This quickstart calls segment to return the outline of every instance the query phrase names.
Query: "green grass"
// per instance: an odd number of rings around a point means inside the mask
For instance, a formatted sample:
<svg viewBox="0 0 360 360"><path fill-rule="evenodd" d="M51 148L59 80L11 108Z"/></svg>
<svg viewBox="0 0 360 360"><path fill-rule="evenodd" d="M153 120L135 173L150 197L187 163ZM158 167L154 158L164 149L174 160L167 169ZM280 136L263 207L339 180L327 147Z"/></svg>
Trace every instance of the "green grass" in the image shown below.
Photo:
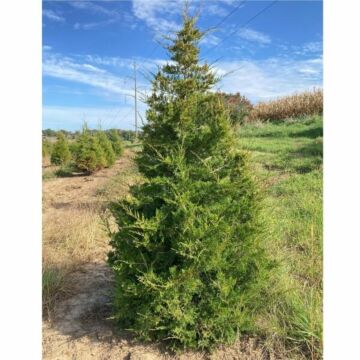
<svg viewBox="0 0 360 360"><path fill-rule="evenodd" d="M253 124L245 125L239 129L238 138L239 148L250 152L254 170L264 193L264 209L263 214L267 228L267 247L271 255L280 265L269 285L269 295L266 310L258 320L256 335L264 336L266 344L274 349L279 349L279 353L290 359L319 359L322 355L322 126L322 117L308 117L285 122ZM115 175L97 191L97 195L106 201L115 200L127 193L128 185L142 180L135 165L131 166Z"/></svg>
<svg viewBox="0 0 360 360"><path fill-rule="evenodd" d="M268 334L301 353L307 358L320 358L322 350L322 128L322 117L315 116L287 122L246 125L239 129L239 148L252 152L254 170L262 185L266 196L264 202L265 206L264 213L268 229L268 250L280 264L279 273L273 283L268 285L271 297L267 313L262 320L262 329Z"/></svg>

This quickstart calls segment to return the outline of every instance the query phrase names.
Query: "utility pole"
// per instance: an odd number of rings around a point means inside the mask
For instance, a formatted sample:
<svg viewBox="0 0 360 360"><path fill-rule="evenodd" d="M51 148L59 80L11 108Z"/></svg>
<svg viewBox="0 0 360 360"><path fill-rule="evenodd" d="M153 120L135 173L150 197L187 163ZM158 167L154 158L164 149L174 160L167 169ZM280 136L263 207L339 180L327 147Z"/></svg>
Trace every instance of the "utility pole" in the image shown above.
<svg viewBox="0 0 360 360"><path fill-rule="evenodd" d="M137 84L136 67L136 63L134 60L134 82L135 100L135 138L137 141L138 135L138 129L137 114L138 116L137 109Z"/></svg>

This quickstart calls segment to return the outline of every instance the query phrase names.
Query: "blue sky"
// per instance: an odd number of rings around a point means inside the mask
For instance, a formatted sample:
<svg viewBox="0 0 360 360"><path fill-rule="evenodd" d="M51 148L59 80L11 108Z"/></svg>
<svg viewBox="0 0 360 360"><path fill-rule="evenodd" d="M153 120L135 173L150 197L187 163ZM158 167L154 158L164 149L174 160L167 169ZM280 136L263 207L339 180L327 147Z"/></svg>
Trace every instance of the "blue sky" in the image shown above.
<svg viewBox="0 0 360 360"><path fill-rule="evenodd" d="M137 73L140 99L149 90L148 74L167 60L167 54L158 43L162 35L178 29L180 24L183 1L163 0L104 1L43 1L43 128L78 130L85 119L93 129L100 125L104 128L134 129L133 64L135 60L139 69ZM226 75L215 88L227 92L240 92L255 102L267 100L295 92L322 86L322 1L279 1L199 0L191 0L189 12L200 10L199 26L203 29L212 28L224 19L218 29L209 33L201 43L201 56L210 63L215 62L214 67L219 75ZM143 118L147 106L139 101L139 111Z"/></svg>

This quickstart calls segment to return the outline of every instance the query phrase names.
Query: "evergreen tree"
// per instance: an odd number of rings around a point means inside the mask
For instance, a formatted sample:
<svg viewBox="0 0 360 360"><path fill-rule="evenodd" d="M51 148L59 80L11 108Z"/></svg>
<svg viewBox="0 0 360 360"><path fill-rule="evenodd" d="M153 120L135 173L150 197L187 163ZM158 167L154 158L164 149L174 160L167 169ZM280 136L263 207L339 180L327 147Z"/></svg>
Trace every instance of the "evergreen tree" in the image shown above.
<svg viewBox="0 0 360 360"><path fill-rule="evenodd" d="M50 141L46 138L45 137L42 141L42 157L44 158L50 155L51 155L52 145Z"/></svg>
<svg viewBox="0 0 360 360"><path fill-rule="evenodd" d="M75 163L78 169L87 172L91 173L102 168L106 166L106 160L104 151L101 146L96 136L90 133L85 123L82 132L77 139L77 143L75 153Z"/></svg>
<svg viewBox="0 0 360 360"><path fill-rule="evenodd" d="M120 137L118 132L114 129L112 129L107 132L108 137L111 142L113 149L117 157L121 156L123 152L123 145Z"/></svg>
<svg viewBox="0 0 360 360"><path fill-rule="evenodd" d="M51 154L51 163L55 165L63 165L69 162L71 158L71 154L69 148L67 140L65 136L62 132L58 132L57 135L57 140L53 147Z"/></svg>
<svg viewBox="0 0 360 360"><path fill-rule="evenodd" d="M238 333L249 329L263 300L262 287L267 277L269 264L263 249L259 213L259 195L248 168L246 154L237 151L231 130L227 112L221 98L209 90L217 81L208 64L200 65L198 44L203 34L195 26L195 19L184 14L183 27L167 47L172 61L162 67L154 77L152 94L148 99L147 123L142 130L143 149L136 159L145 182L131 187L131 196L112 205L112 211L117 221L118 231L112 234L111 244L112 248L108 260L114 271L116 280L115 307L115 317L123 328L129 328L142 339L169 340L173 348L210 348L216 344L234 341Z"/></svg>
<svg viewBox="0 0 360 360"><path fill-rule="evenodd" d="M98 131L96 135L97 138L99 143L103 150L106 162L106 167L110 167L115 163L116 157L112 144L104 132L105 131Z"/></svg>

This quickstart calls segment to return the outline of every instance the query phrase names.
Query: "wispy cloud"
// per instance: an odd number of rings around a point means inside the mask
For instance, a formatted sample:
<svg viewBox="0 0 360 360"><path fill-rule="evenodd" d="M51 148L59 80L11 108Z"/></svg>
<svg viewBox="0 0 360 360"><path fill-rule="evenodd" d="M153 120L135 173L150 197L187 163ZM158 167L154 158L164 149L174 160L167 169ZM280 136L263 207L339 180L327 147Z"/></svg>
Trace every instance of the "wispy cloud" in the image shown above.
<svg viewBox="0 0 360 360"><path fill-rule="evenodd" d="M287 95L294 92L307 90L316 87L322 87L322 58L316 58L304 60L272 58L264 60L230 61L226 62L219 62L216 67L217 73L225 76L219 85L222 91L229 92L239 92L249 97L252 101L267 100L277 97Z"/></svg>
<svg viewBox="0 0 360 360"><path fill-rule="evenodd" d="M312 42L308 42L302 45L295 45L291 46L291 49L295 55L312 55L315 53L322 53L323 47L323 43L319 41L314 41Z"/></svg>
<svg viewBox="0 0 360 360"><path fill-rule="evenodd" d="M129 13L115 9L110 8L91 1L74 1L69 3L71 6L79 10L82 10L90 12L95 15L100 16L103 18L105 17L105 20L96 21L92 22L87 22L83 23L81 22L77 22L73 25L75 30L88 30L113 24L122 21L128 23L132 26L133 17Z"/></svg>
<svg viewBox="0 0 360 360"><path fill-rule="evenodd" d="M43 63L43 75L84 84L105 90L105 91L117 94L132 95L133 91L125 86L124 78L119 77L111 73L104 69L99 68L93 65L86 63L77 62L73 59L68 57L64 57L54 54L46 56Z"/></svg>
<svg viewBox="0 0 360 360"><path fill-rule="evenodd" d="M99 4L91 1L73 1L68 3L75 8L88 10L96 14L103 14L111 17L119 15L119 12L116 10L110 9Z"/></svg>
<svg viewBox="0 0 360 360"><path fill-rule="evenodd" d="M115 18L114 19L110 19L103 21L87 23L82 23L76 22L74 25L74 29L77 30L81 29L84 30L89 30L100 27L112 24L117 22L119 20Z"/></svg>
<svg viewBox="0 0 360 360"><path fill-rule="evenodd" d="M200 44L207 46L213 46L217 45L220 41L220 38L215 35L209 33L205 36L204 36L200 42Z"/></svg>
<svg viewBox="0 0 360 360"><path fill-rule="evenodd" d="M183 3L179 1L155 0L150 1L148 0L133 0L133 13L135 17L142 21L156 33L164 33L178 29L180 24L169 18L176 14L180 14Z"/></svg>
<svg viewBox="0 0 360 360"><path fill-rule="evenodd" d="M265 45L271 43L271 39L267 34L248 28L241 28L237 33L239 37L248 41L254 42Z"/></svg>
<svg viewBox="0 0 360 360"><path fill-rule="evenodd" d="M48 18L49 19L58 22L65 22L65 18L56 12L50 9L44 9L42 13L44 17Z"/></svg>

